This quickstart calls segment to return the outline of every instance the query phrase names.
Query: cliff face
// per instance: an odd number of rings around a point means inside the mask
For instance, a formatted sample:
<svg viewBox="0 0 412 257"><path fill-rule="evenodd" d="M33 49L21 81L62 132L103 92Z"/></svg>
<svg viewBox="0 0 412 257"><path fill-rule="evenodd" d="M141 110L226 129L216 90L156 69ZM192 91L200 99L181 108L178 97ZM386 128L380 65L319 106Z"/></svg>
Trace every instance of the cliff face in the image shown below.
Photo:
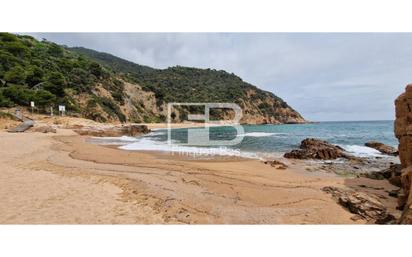
<svg viewBox="0 0 412 257"><path fill-rule="evenodd" d="M403 213L400 222L404 224L412 224L412 196L411 192L412 170L412 84L406 86L406 92L400 95L395 101L396 111L395 130L395 134L399 141L399 155L402 167L401 186L401 192L399 195L398 204L400 208L403 208Z"/></svg>

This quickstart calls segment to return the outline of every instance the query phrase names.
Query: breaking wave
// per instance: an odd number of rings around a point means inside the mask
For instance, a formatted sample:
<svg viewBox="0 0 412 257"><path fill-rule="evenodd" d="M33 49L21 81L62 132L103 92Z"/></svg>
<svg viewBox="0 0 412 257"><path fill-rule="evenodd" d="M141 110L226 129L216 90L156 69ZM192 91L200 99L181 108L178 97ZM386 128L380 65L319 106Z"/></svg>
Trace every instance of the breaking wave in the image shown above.
<svg viewBox="0 0 412 257"><path fill-rule="evenodd" d="M260 132L250 132L248 133L247 133L239 135L237 136L254 137L267 137L281 135L287 135L287 133L276 133Z"/></svg>
<svg viewBox="0 0 412 257"><path fill-rule="evenodd" d="M340 145L344 150L358 157L382 157L383 155L377 150L369 147L357 145Z"/></svg>

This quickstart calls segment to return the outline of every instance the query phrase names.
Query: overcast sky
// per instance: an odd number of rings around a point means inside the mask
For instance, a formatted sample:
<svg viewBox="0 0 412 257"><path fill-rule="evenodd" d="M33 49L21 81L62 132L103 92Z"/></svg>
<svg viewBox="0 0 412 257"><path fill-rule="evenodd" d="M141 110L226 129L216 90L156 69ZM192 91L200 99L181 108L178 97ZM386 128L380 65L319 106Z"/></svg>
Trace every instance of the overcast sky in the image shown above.
<svg viewBox="0 0 412 257"><path fill-rule="evenodd" d="M303 115L306 119L315 121L338 120L394 120L394 100L403 90L406 84L412 81L412 33L404 34L355 34L309 33L302 34L278 33L160 33L29 33L39 39L44 38L57 43L72 46L81 46L109 53L137 63L158 68L165 68L176 65L220 69L235 73L245 81L272 92L281 97Z"/></svg>

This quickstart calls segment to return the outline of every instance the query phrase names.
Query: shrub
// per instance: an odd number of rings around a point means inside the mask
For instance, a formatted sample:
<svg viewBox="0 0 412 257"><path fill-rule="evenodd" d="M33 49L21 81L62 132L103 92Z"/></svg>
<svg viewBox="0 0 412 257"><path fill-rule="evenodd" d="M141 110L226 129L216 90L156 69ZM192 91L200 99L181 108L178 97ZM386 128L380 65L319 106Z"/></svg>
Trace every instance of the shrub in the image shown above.
<svg viewBox="0 0 412 257"><path fill-rule="evenodd" d="M98 63L92 62L94 63L91 63L89 68L91 73L97 77L98 78L100 78L101 77L103 73L102 68Z"/></svg>
<svg viewBox="0 0 412 257"><path fill-rule="evenodd" d="M119 107L110 99L105 97L100 97L96 99L99 104L103 109L103 110L111 116L115 118L117 117L121 122L125 122L126 121L126 117L125 116L121 111Z"/></svg>
<svg viewBox="0 0 412 257"><path fill-rule="evenodd" d="M48 49L48 53L53 56L56 57L60 57L62 56L64 51L63 48L56 44L52 43L51 42Z"/></svg>
<svg viewBox="0 0 412 257"><path fill-rule="evenodd" d="M28 49L22 42L18 41L14 41L12 42L8 42L4 43L4 46L7 51L18 57L22 57L26 55L28 51Z"/></svg>

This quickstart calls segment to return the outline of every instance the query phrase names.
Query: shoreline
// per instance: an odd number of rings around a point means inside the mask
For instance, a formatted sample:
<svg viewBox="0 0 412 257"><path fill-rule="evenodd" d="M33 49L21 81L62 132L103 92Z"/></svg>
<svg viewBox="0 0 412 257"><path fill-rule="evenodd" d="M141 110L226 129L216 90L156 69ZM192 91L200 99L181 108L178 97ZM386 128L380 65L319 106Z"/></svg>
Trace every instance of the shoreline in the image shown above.
<svg viewBox="0 0 412 257"><path fill-rule="evenodd" d="M37 133L9 134L2 132L1 160L8 174L0 174L2 204L0 208L0 224L64 224L68 223L85 224L160 224L175 223L206 224L364 224L366 220L352 220L353 215L335 202L331 197L320 189L326 186L332 186L372 191L376 194L386 194L386 191L394 189L388 182L363 178L353 179L317 171L308 172L307 165L299 161L287 161L288 168L284 170L277 169L261 161L248 159L202 160L187 160L157 153L128 151L87 143L86 137L78 136L69 129L58 129L56 135ZM393 209L396 204L396 199L386 198L386 205ZM19 145L26 145L23 152ZM7 151L3 144L8 145Z"/></svg>
<svg viewBox="0 0 412 257"><path fill-rule="evenodd" d="M181 155L190 158L195 157L215 159L218 158L231 158L229 157L262 160L260 161L283 158L284 154L293 150L297 149L299 145L282 150L258 151L253 150L247 151L229 147L221 146L199 147L195 145L182 145L178 144L168 148L167 141L161 140L151 140L151 133L154 133L153 136L158 135L157 130L163 130L167 124L162 124L159 126L152 124L150 133L135 136L99 137L90 137L90 143L106 146L114 146L126 151L155 152L177 156ZM342 144L336 144L349 154L355 157L360 158L374 162L378 162L399 163L399 157L384 154L373 148L369 147L364 144ZM266 132L249 132L244 134L244 137L269 137L273 134L278 133ZM204 124L197 124L197 126L190 124L177 124L179 125L170 129L193 128L202 126ZM345 159L339 159L333 160L313 160L313 162L320 162L339 163ZM158 147L147 148L146 145L152 143ZM137 145L129 148L126 146L138 143ZM248 134L269 134L267 135L250 135ZM145 139L141 143L139 139ZM225 126L219 124L215 126ZM282 132L281 134L286 134Z"/></svg>

